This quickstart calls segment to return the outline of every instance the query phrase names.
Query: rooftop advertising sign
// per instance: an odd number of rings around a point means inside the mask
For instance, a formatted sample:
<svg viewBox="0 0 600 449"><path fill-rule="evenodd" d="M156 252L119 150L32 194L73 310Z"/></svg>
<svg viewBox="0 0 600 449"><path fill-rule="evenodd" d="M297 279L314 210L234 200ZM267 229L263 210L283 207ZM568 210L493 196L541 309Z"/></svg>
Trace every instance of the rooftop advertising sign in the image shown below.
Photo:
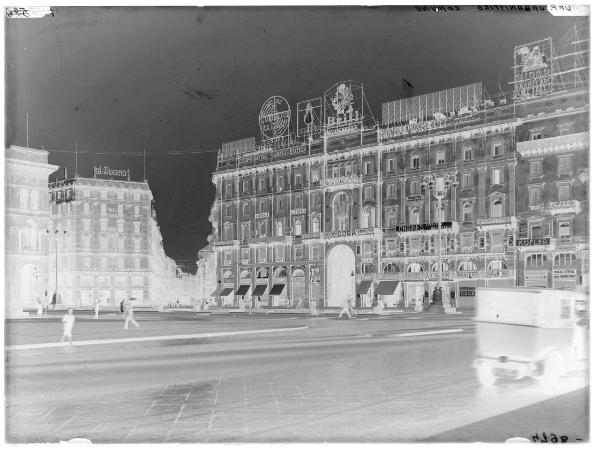
<svg viewBox="0 0 600 449"><path fill-rule="evenodd" d="M553 52L553 45L551 37L542 40L516 46L514 52L514 62L513 66L514 76L514 99L522 99L536 97L552 93L554 88L554 74L552 58Z"/></svg>
<svg viewBox="0 0 600 449"><path fill-rule="evenodd" d="M272 139L284 136L289 135L289 127L291 116L291 110L289 104L286 99L280 96L271 96L263 105L259 114L259 124L261 132L266 139Z"/></svg>

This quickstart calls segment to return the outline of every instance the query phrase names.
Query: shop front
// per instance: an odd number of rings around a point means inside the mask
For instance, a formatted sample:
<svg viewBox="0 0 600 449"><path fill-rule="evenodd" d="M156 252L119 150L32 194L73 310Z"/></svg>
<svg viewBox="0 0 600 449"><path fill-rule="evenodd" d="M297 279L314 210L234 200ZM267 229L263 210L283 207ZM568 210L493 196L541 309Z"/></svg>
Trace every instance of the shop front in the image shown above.
<svg viewBox="0 0 600 449"><path fill-rule="evenodd" d="M250 301L249 292L251 285L249 284L241 284L235 292L234 296L235 296L240 309L249 307Z"/></svg>
<svg viewBox="0 0 600 449"><path fill-rule="evenodd" d="M357 302L356 306L366 308L373 306L373 295L374 289L372 280L363 280L359 285L356 290L357 298Z"/></svg>
<svg viewBox="0 0 600 449"><path fill-rule="evenodd" d="M383 301L385 307L389 308L393 307L397 307L400 302L401 296L400 282L396 280L381 280L375 290L375 297L381 297Z"/></svg>

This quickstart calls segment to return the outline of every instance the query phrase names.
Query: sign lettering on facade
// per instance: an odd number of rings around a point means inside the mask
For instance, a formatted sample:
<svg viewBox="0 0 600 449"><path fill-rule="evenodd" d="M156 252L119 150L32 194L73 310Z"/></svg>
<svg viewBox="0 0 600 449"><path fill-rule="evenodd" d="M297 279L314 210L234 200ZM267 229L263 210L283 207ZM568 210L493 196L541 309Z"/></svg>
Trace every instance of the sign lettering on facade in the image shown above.
<svg viewBox="0 0 600 449"><path fill-rule="evenodd" d="M438 223L422 223L424 224L406 225L396 226L396 232L406 232L423 231L430 230L438 228ZM452 227L452 222L447 221L441 223L441 229L448 229Z"/></svg>
<svg viewBox="0 0 600 449"><path fill-rule="evenodd" d="M129 169L114 169L110 167L106 166L93 166L94 177L112 177L125 178L130 179L130 173Z"/></svg>
<svg viewBox="0 0 600 449"><path fill-rule="evenodd" d="M345 81L334 85L324 93L324 135L331 137L360 131L365 117L365 111L363 108L363 94L362 84L350 81Z"/></svg>
<svg viewBox="0 0 600 449"><path fill-rule="evenodd" d="M475 296L475 287L460 287L459 290L459 296Z"/></svg>
<svg viewBox="0 0 600 449"><path fill-rule="evenodd" d="M549 94L553 92L554 84L554 74L552 56L553 49L551 37L542 40L522 45L515 46L513 72L514 70L514 98L519 99L536 97Z"/></svg>
<svg viewBox="0 0 600 449"><path fill-rule="evenodd" d="M354 229L350 230L345 230L325 233L325 238L332 238L351 237L361 235L369 235L374 233L371 229Z"/></svg>
<svg viewBox="0 0 600 449"><path fill-rule="evenodd" d="M550 238L534 238L530 239L518 239L517 242L517 246L520 247L534 246L543 245L549 245L550 243Z"/></svg>

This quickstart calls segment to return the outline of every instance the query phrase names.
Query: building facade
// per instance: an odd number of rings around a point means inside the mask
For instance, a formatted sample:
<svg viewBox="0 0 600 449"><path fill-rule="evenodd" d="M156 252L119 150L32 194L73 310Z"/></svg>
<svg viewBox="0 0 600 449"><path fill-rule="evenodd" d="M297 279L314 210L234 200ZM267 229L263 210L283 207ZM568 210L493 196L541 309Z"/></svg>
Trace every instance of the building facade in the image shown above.
<svg viewBox="0 0 600 449"><path fill-rule="evenodd" d="M16 146L10 146L5 152L5 312L7 317L20 315L25 307L33 307L38 299L44 300L47 293L48 273L48 255L47 230L50 225L50 216L48 204L48 176L59 167L48 164L48 151Z"/></svg>
<svg viewBox="0 0 600 449"><path fill-rule="evenodd" d="M162 248L162 239L155 221L152 205L152 194L147 183L115 179L86 178L74 177L49 183L51 217L49 275L49 291L58 291L59 302L77 307L91 307L98 299L103 306L117 306L124 298L135 297L140 305L150 305L159 300L164 288L164 279L169 277L169 264ZM171 275L175 279L175 269Z"/></svg>
<svg viewBox="0 0 600 449"><path fill-rule="evenodd" d="M306 307L312 299L321 307L340 307L349 295L362 307L370 307L377 296L389 307L413 308L438 285L442 286L445 308L450 307L448 299L472 296L478 286L542 285L540 272L545 269L549 287L585 283L588 253L586 187L589 103L586 87L541 92L539 86L544 82L546 62L535 63L523 56L516 82L526 75L536 82L522 85L512 99L487 97L481 83L382 104L381 122L368 110L362 84L350 81L335 84L318 99L297 103L297 133L289 132L291 110L283 97L271 97L263 106L258 120L264 138L257 145L253 138L223 144L213 178L217 193L211 217L217 262L217 288L213 294L224 307ZM543 253L541 267L526 266L532 252ZM539 236L557 239L541 248L530 245ZM541 162L542 177L524 176ZM521 45L514 54L526 54ZM528 96L527 88L538 89Z"/></svg>
<svg viewBox="0 0 600 449"><path fill-rule="evenodd" d="M198 294L201 300L205 300L209 305L217 305L215 296L210 295L217 290L217 272L216 253L212 244L212 236L209 236L209 244L198 251L197 269L196 273L197 283L199 290Z"/></svg>

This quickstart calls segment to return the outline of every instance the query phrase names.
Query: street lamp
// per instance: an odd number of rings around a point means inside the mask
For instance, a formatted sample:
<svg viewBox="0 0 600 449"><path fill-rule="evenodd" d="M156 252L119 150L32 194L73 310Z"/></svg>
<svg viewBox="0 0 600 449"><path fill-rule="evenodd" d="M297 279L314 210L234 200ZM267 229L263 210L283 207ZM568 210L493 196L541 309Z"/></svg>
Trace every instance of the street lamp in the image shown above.
<svg viewBox="0 0 600 449"><path fill-rule="evenodd" d="M453 173L448 173L435 175L429 174L423 176L422 184L430 189L433 195L438 201L438 263L438 285L441 289L442 281L441 241L442 207L442 201L445 197L450 187L456 187L458 184L456 171Z"/></svg>
<svg viewBox="0 0 600 449"><path fill-rule="evenodd" d="M61 232L57 229L54 230L55 238L55 289L55 293L58 298L58 238ZM48 228L46 231L49 237L52 233ZM67 230L63 230L63 235L67 234Z"/></svg>

